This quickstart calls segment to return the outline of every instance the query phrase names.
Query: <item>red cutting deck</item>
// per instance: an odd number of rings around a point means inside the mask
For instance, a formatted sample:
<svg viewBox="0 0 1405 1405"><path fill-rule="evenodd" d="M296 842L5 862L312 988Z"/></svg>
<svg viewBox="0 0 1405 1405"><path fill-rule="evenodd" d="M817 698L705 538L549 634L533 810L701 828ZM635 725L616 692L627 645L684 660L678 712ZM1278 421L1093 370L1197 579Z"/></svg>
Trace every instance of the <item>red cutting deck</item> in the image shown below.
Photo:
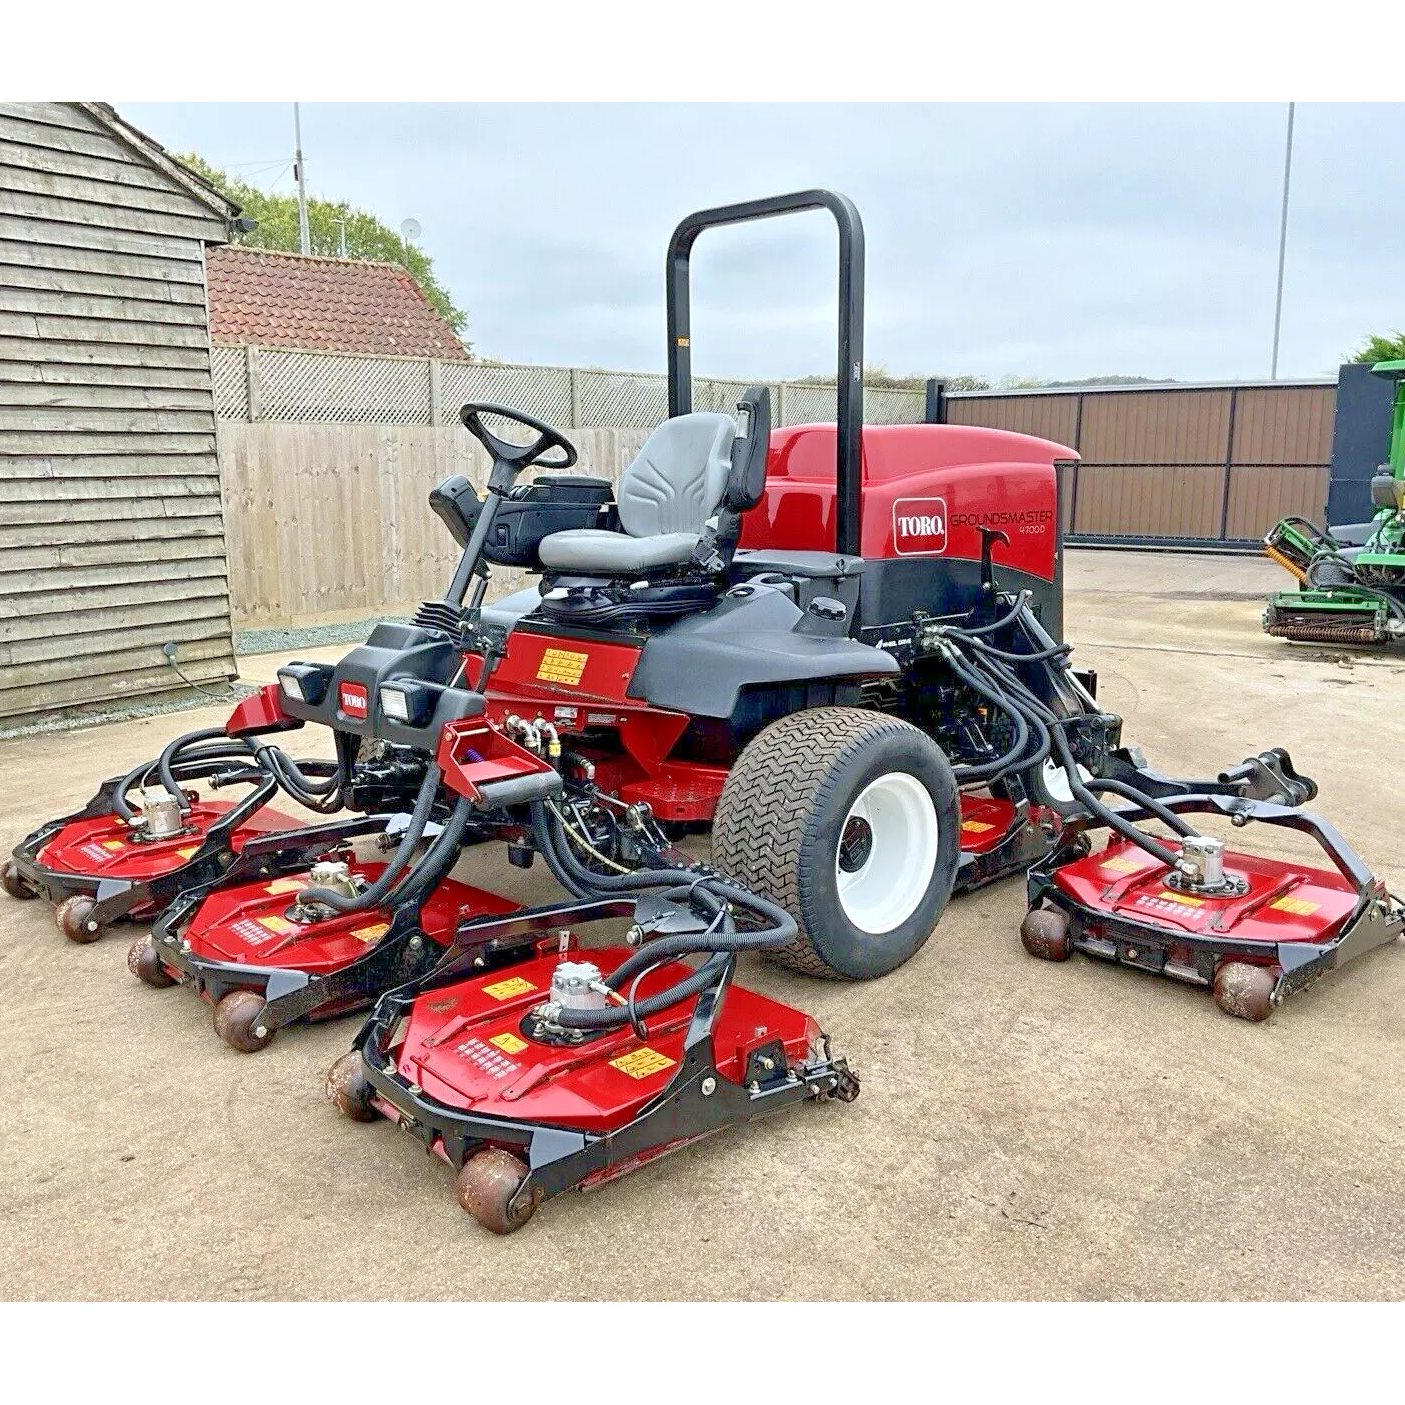
<svg viewBox="0 0 1405 1405"><path fill-rule="evenodd" d="M167 839L141 841L125 820L114 814L70 822L38 853L37 863L55 871L141 883L175 871L194 856L212 826L232 809L235 802L203 800L194 803L186 816L187 831ZM299 822L267 806L253 813L231 836L231 845L237 853L249 836L297 828Z"/></svg>
<svg viewBox="0 0 1405 1405"><path fill-rule="evenodd" d="M683 1043L696 999L689 999L647 1021L648 1039L641 1042L629 1027L573 1047L537 1042L522 1032L524 1015L547 997L558 956L550 955L422 995L415 1002L402 1044L393 1052L400 1076L437 1100L456 1109L600 1132L623 1126L668 1085L684 1056ZM812 1017L750 991L731 985L713 1034L718 1073L742 1082L749 1054L780 1041L790 1062L815 1058L822 1036ZM641 999L690 975L691 968L675 961L645 976L637 989ZM580 951L573 959L589 959L607 974L632 954L627 948Z"/></svg>
<svg viewBox="0 0 1405 1405"><path fill-rule="evenodd" d="M1168 867L1130 841L1117 840L1101 851L1063 867L1053 876L1056 888L1086 910L1148 923L1192 937L1199 936L1263 943L1324 943L1335 937L1357 904L1357 894L1346 878L1336 872L1228 851L1224 855L1225 872L1248 880L1249 892L1233 898L1185 893L1167 885Z"/></svg>
<svg viewBox="0 0 1405 1405"><path fill-rule="evenodd" d="M307 873L213 890L202 903L182 936L199 959L266 967L275 966L321 974L339 970L365 954L389 930L390 914L378 909L338 915L306 924L293 918L296 894L310 883ZM440 946L447 946L461 918L485 915L504 915L517 909L517 903L455 880L443 880L423 906L420 916L421 931ZM351 861L351 872L373 883L384 870L385 864Z"/></svg>

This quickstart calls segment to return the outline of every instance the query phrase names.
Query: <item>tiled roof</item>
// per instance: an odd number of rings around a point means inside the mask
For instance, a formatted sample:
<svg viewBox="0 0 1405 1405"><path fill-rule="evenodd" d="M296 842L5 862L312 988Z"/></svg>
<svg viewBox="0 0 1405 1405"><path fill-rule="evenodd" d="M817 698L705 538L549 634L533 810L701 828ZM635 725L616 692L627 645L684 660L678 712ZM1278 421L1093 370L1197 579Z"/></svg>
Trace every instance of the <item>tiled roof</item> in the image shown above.
<svg viewBox="0 0 1405 1405"><path fill-rule="evenodd" d="M406 270L394 264L285 253L238 246L210 247L207 252L207 279L211 340L220 345L273 347L466 360L467 351Z"/></svg>

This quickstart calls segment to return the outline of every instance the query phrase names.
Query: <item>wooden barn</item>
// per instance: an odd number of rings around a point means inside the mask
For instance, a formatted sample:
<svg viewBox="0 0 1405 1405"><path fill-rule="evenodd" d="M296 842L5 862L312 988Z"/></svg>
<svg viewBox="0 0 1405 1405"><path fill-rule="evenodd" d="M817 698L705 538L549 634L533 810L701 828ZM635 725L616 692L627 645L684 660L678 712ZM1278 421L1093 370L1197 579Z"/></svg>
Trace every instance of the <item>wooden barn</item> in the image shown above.
<svg viewBox="0 0 1405 1405"><path fill-rule="evenodd" d="M0 729L183 687L162 652L169 641L185 674L199 683L224 682L235 674L212 394L205 275L205 248L228 241L238 209L102 103L0 104Z"/></svg>

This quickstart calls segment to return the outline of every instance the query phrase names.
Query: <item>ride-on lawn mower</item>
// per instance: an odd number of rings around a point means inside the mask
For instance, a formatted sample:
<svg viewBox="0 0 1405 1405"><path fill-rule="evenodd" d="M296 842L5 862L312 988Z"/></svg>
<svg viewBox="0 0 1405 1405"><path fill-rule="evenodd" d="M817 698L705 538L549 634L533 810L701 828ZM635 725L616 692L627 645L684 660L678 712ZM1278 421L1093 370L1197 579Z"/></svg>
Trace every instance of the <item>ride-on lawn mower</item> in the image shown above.
<svg viewBox="0 0 1405 1405"><path fill-rule="evenodd" d="M523 863L540 856L567 890L590 904L645 885L666 889L657 911L640 902L631 939L642 947L536 958L504 974L475 972L476 943L576 926L614 909L567 909L467 921L438 969L382 996L351 1052L329 1072L328 1094L350 1118L390 1117L457 1169L460 1201L498 1233L518 1227L546 1195L605 1179L722 1124L799 1097L857 1091L805 1017L727 996L734 951L747 946L814 974L859 979L891 971L925 942L951 894L1040 860L1055 875L1090 853L1086 830L1104 825L1166 864L1163 889L1200 908L1241 885L1240 866L1254 866L1250 910L1283 897L1297 941L1331 940L1330 965L1401 926L1400 910L1333 835L1329 849L1356 895L1345 911L1331 876L1296 869L1268 882L1269 862L1231 854L1180 817L1197 807L1329 833L1295 809L1317 791L1280 749L1266 751L1211 780L1179 781L1152 772L1120 739L1120 719L1096 706L1093 676L1073 673L1062 643L1058 474L1070 451L1022 436L940 425L861 429L862 227L849 201L822 190L699 213L677 227L669 252L670 417L648 440L618 485L560 475L514 483L558 433L505 407L465 406L464 421L495 456L485 500L461 477L440 485L433 502L466 549L448 599L421 607L418 628L449 641L481 696L483 736L512 737L560 778L559 790L532 799L513 851ZM688 258L695 236L708 227L816 208L831 210L841 231L839 424L770 430L767 392L748 389L732 417L690 412ZM356 704L438 716L437 693L394 667L367 674ZM704 827L712 821L714 861L748 894L676 861L659 826ZM540 585L485 606L487 561L538 570ZM485 415L526 427L539 438L519 448L486 428ZM1246 959L1305 969L1283 941ZM1174 851L1134 823L1150 816L1172 825ZM1076 890L1062 902L1065 923L1102 897ZM1088 940L1084 949L1145 965L1141 947L1105 950ZM709 958L693 975L663 963L700 950ZM1225 1009L1256 1016L1230 999L1235 970L1216 984ZM1220 974L1217 961L1184 964L1208 985Z"/></svg>
<svg viewBox="0 0 1405 1405"><path fill-rule="evenodd" d="M1275 594L1264 611L1263 626L1268 634L1291 640L1335 644L1381 645L1405 639L1405 361L1386 361L1372 366L1372 373L1396 381L1388 460L1372 480L1372 502L1379 510L1369 523L1339 526L1325 532L1301 517L1284 518L1265 537L1264 552L1298 579L1298 589Z"/></svg>

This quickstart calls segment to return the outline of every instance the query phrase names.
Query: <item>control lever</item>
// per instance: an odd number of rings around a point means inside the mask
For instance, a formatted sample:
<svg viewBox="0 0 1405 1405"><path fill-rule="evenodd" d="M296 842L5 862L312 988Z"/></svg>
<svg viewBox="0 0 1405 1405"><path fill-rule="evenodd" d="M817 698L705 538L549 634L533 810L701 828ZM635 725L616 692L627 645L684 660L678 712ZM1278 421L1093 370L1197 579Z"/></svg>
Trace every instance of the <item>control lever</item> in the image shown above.
<svg viewBox="0 0 1405 1405"><path fill-rule="evenodd" d="M979 530L982 537L980 571L980 605L994 607L996 592L994 579L993 550L997 543L1008 547L1011 538L1003 531L982 526Z"/></svg>

